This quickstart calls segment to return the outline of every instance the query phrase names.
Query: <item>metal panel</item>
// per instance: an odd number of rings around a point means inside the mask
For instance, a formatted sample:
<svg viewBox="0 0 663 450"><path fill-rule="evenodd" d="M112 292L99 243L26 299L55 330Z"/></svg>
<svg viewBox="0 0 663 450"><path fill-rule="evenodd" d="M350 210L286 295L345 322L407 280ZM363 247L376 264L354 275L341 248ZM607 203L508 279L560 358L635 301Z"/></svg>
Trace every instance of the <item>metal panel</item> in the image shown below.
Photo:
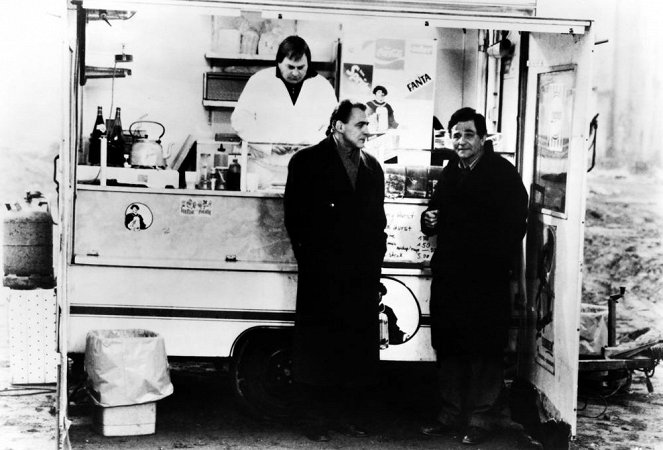
<svg viewBox="0 0 663 450"><path fill-rule="evenodd" d="M586 192L587 131L591 112L591 72L592 32L584 36L531 34L530 45L527 102L527 121L524 140L523 179L535 180L536 102L539 75L557 70L563 67L575 67L575 84L573 104L567 106L572 117L570 137L568 145L568 164L565 172L566 196L564 214L533 210L530 216L530 228L528 238L528 307L535 317L530 317L531 330L525 345L520 351L530 356L519 368L519 374L532 382L544 397L543 405L548 419L567 423L575 435L576 423L575 413L577 388L580 305L583 262L583 232ZM553 262L549 276L550 290L547 300L538 294L541 280L540 254L552 240L556 244L551 247L549 261ZM544 317L536 314L541 306L536 299L554 302L547 310L552 313L551 322L542 321L537 331L535 324Z"/></svg>
<svg viewBox="0 0 663 450"><path fill-rule="evenodd" d="M69 271L71 280L66 293L71 307L68 343L70 352L84 352L86 332L93 329L142 328L157 332L165 338L168 355L203 356L230 356L235 340L246 330L256 327L278 327L291 326L294 321L297 277L295 273L211 270L159 269L133 267L112 267L73 265ZM434 352L430 346L429 327L430 276L412 275L395 275L399 270L384 269L383 274L389 280L383 280L389 291L385 299L400 319L400 326L414 338L404 344L390 346L380 354L383 360L434 361ZM408 320L413 320L419 324L407 326ZM396 285L403 287L399 293Z"/></svg>
<svg viewBox="0 0 663 450"><path fill-rule="evenodd" d="M282 201L280 197L229 196L223 195L192 193L182 190L167 195L144 190L138 190L121 192L79 190L77 198L74 253L75 262L98 260L102 265L115 263L132 266L189 267L212 268L231 268L233 260L240 263L295 264L288 236L283 226ZM131 230L125 219L131 215L130 208L135 205L138 209L144 228Z"/></svg>

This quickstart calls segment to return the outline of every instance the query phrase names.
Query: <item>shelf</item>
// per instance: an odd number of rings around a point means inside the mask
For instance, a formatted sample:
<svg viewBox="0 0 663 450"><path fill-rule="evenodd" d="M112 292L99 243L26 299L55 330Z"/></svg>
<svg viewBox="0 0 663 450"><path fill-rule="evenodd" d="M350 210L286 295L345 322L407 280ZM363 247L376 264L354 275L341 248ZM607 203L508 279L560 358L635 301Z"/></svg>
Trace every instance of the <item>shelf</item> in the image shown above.
<svg viewBox="0 0 663 450"><path fill-rule="evenodd" d="M202 102L203 106L207 107L224 108L233 108L237 105L237 101L230 101L208 100L203 100Z"/></svg>
<svg viewBox="0 0 663 450"><path fill-rule="evenodd" d="M123 68L103 67L89 66L85 66L84 69L85 76L87 79L96 78L123 78L127 76L131 75L131 69Z"/></svg>
<svg viewBox="0 0 663 450"><path fill-rule="evenodd" d="M264 57L267 55L239 54L233 54L213 52L206 52L205 57L210 63L212 65L233 66L231 65L246 66L253 66L270 67L275 65L275 56ZM315 70L335 72L335 63L327 61L313 61L312 65Z"/></svg>

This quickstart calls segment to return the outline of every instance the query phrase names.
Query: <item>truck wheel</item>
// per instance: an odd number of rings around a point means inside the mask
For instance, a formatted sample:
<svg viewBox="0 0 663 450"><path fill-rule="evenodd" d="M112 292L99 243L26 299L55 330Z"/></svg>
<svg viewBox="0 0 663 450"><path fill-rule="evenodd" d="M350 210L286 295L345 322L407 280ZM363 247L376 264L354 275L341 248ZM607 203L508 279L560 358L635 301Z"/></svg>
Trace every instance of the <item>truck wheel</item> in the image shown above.
<svg viewBox="0 0 663 450"><path fill-rule="evenodd" d="M261 419L281 419L290 416L292 404L293 389L291 371L292 364L291 357L291 343L287 333L276 331L256 333L243 341L234 357L231 372L235 397L242 408L250 414Z"/></svg>

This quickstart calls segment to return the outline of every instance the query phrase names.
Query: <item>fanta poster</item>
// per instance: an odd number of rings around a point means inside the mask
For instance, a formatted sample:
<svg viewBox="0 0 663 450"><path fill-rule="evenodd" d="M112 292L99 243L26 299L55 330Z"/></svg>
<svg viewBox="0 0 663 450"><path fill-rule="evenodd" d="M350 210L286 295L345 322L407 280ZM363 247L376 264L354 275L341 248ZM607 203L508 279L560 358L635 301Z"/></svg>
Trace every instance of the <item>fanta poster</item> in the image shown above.
<svg viewBox="0 0 663 450"><path fill-rule="evenodd" d="M368 107L370 131L376 135L388 134L392 137L391 142L397 142L398 148L410 148L417 149L430 148L434 103L436 64L436 41L432 39L398 39L381 38L351 40L344 42L340 82L340 99L348 98L365 103Z"/></svg>

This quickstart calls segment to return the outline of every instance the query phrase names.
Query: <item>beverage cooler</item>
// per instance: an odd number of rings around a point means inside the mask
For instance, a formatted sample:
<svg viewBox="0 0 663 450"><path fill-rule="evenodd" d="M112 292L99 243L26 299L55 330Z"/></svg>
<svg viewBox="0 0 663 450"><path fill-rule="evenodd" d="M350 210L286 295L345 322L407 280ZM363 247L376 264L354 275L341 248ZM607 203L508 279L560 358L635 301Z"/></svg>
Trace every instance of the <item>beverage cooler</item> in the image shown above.
<svg viewBox="0 0 663 450"><path fill-rule="evenodd" d="M435 361L430 342L430 261L436 242L420 233L419 221L450 150L442 125L457 108L470 105L487 117L493 147L517 167L531 196L528 237L523 241L521 272L514 288L510 349L517 379L527 386L543 420L555 423L563 434L574 435L579 312L580 306L587 136L591 107L590 59L593 42L590 21L538 18L534 1L490 2L331 1L306 3L285 0L264 3L212 1L83 0L69 14L67 39L71 66L69 129L58 164L59 208L62 251L58 276L59 350L63 359L84 353L86 333L94 329L146 328L163 336L168 356L223 358L231 360L239 398L256 411L284 403L265 374L287 361L295 308L297 267L283 223L283 196L289 158L303 146L299 143L241 141L230 126L230 115L246 75L274 64L274 47L267 44L293 33L303 36L311 48L314 68L331 82L339 98L352 98L370 105L368 149L384 166L388 245L381 276L387 291L381 302L392 310L404 339L389 339L380 347L383 361ZM60 378L60 433L66 424L66 367L63 363ZM555 256L546 279L539 278L543 251ZM538 296L542 283L554 295ZM172 30L168 40L153 30Z"/></svg>

